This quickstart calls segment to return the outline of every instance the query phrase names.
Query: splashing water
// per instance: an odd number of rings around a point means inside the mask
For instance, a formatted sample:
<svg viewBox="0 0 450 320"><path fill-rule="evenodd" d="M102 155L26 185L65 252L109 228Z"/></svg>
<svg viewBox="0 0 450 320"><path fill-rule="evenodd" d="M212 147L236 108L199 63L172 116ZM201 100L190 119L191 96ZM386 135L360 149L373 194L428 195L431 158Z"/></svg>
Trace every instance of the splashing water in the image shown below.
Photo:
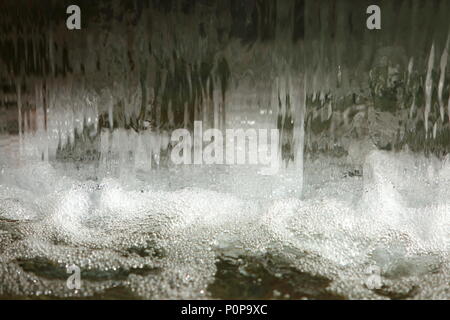
<svg viewBox="0 0 450 320"><path fill-rule="evenodd" d="M331 298L381 298L385 297L448 298L449 246L449 204L447 200L448 164L408 154L393 155L376 151L367 156L363 176L349 175L353 167L344 161L323 157L307 162L305 172L306 187L303 201L288 194L298 186L295 174L285 172L277 176L258 176L248 168L231 168L213 167L196 170L163 171L133 179L105 178L97 181L90 177L92 168L77 169L71 164L53 166L43 163L4 169L1 175L1 261L2 295L63 297L70 296L102 297L183 298L231 297L239 286L254 286L266 298L288 297ZM73 263L82 269L83 289L77 294L66 291L64 267ZM378 268L382 286L372 289L368 286L369 270L374 267ZM239 297L252 298L252 289L246 293L239 293Z"/></svg>
<svg viewBox="0 0 450 320"><path fill-rule="evenodd" d="M450 299L450 276L449 127L450 101L448 71L448 1L383 1L383 30L372 32L365 29L365 3L341 0L330 3L308 1L230 1L229 5L218 1L129 2L99 1L83 4L83 31L70 33L65 26L65 1L59 1L52 12L36 4L5 1L0 12L0 285L0 298L87 298L202 299L206 298L247 299ZM261 166L243 165L176 166L171 162L172 132L183 127L192 132L196 121L201 121L205 129L279 129L280 138L274 142L280 153L275 173ZM82 288L76 291L68 289L66 268L72 264L81 269Z"/></svg>

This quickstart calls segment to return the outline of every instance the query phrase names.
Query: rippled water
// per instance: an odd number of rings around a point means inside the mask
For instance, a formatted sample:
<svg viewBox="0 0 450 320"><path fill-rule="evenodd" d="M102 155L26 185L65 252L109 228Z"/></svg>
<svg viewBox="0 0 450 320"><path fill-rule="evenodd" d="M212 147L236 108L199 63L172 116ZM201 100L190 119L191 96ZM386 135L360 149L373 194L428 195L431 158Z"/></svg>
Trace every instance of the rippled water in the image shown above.
<svg viewBox="0 0 450 320"><path fill-rule="evenodd" d="M305 188L303 198L294 197L298 177L295 172L286 170L275 176L261 176L248 167L206 167L178 169L162 169L150 175L139 171L136 178L95 178L96 167L88 165L10 162L3 156L0 179L0 297L5 298L76 298L244 298L293 299L398 298L449 299L450 263L449 257L450 241L449 162L421 157L406 152L396 153L374 151L365 158L364 168L354 165L345 158L320 157L308 159L305 166ZM81 268L82 288L78 291L68 290L66 267L73 264Z"/></svg>

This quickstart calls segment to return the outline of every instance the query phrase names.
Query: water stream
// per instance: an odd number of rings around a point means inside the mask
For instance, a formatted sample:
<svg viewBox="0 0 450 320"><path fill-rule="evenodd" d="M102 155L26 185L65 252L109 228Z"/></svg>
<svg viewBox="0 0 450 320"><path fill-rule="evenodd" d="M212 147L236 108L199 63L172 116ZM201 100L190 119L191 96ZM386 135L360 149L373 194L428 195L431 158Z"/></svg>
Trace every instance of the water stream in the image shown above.
<svg viewBox="0 0 450 320"><path fill-rule="evenodd" d="M0 298L246 299L450 299L450 84L448 65L450 2L445 0L323 1L312 0L146 1L6 1L0 3ZM258 133L277 129L277 138L256 136L257 149L238 144L234 160L246 153L248 161L242 164L229 163L227 128ZM175 164L172 157L179 141L172 138L182 128L193 140L180 155L193 164ZM367 7L376 2L382 11L382 30L367 30ZM67 30L67 6L77 3L82 11L82 30ZM82 286L77 291L67 288L67 266L80 267ZM204 163L208 143L215 146L214 157L224 148L223 163ZM269 165L249 162L253 153L275 156ZM214 140L203 141L196 128L200 122L204 133L215 128Z"/></svg>

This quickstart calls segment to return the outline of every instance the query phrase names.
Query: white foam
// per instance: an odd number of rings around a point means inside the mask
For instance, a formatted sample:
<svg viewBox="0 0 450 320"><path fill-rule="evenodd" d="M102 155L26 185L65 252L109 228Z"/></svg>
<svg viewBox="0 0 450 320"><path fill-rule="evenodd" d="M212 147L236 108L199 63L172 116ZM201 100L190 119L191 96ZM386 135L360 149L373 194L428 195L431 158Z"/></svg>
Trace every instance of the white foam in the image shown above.
<svg viewBox="0 0 450 320"><path fill-rule="evenodd" d="M404 153L372 152L366 157L363 177L349 177L345 173L353 167L337 159L321 158L305 164L305 196L301 199L295 197L295 176L283 171L278 176L262 176L245 168L210 168L178 171L166 170L136 179L132 177L107 177L97 182L82 177L79 170L32 161L20 167L5 167L0 178L0 219L13 219L19 222L1 222L0 276L3 284L0 294L34 295L38 292L59 296L74 295L64 287L62 280L52 280L31 271L23 271L16 260L44 258L57 265L78 264L82 269L113 274L109 280L93 281L85 279L82 294L89 296L120 284L144 298L200 298L208 296L207 286L215 280L217 253L238 257L242 255L259 255L271 252L282 256L297 269L331 279L330 292L352 298L384 298L367 287L368 270L380 270L381 283L394 293L403 293L415 287L420 288L411 296L422 298L450 298L445 287L449 280L450 204L447 197L448 163ZM160 268L156 274L134 273L128 270L145 268ZM131 273L123 278L113 276L116 270L127 270ZM151 254L156 247L164 252L158 256Z"/></svg>

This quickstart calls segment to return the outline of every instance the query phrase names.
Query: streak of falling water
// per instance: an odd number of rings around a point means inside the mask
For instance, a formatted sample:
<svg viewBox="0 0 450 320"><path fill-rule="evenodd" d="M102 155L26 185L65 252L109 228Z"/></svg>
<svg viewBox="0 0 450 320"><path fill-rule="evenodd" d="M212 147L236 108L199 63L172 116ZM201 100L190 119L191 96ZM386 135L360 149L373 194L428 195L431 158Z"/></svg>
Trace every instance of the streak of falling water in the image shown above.
<svg viewBox="0 0 450 320"><path fill-rule="evenodd" d="M443 100L443 91L445 83L446 70L448 61L448 50L450 39L450 32L449 34L441 57L440 64L440 74L438 90L438 98L440 110L441 121L444 122L445 108L445 104Z"/></svg>
<svg viewBox="0 0 450 320"><path fill-rule="evenodd" d="M426 77L425 88L425 112L424 110L425 116L425 130L426 136L428 136L429 126L429 115L431 110L432 96L433 85L432 76L433 68L434 64L435 48L434 43L433 43L429 57Z"/></svg>
<svg viewBox="0 0 450 320"><path fill-rule="evenodd" d="M447 67L448 60L449 28L445 15L449 8L448 1L425 2L412 0L382 1L384 25L381 31L369 31L365 27L367 0L358 3L342 0L327 4L315 1L294 1L283 3L268 0L260 3L231 3L227 6L218 0L206 4L196 1L181 6L181 0L167 6L148 1L127 6L116 1L111 8L104 0L92 5L83 14L83 29L79 32L68 31L65 26L64 3L57 4L52 12L47 12L36 3L28 6L5 1L3 13L16 5L22 10L18 18L2 14L1 53L2 109L7 115L10 133L19 133L23 156L52 161L56 160L97 161L100 169L109 172L111 167L133 163L135 168L147 170L170 166L171 131L183 127L192 131L194 122L200 120L205 128L277 128L281 131L279 145L281 167L296 167L301 177L304 154L313 155L317 152L346 153L361 141L382 149L409 149L441 154L446 152L450 103Z"/></svg>

